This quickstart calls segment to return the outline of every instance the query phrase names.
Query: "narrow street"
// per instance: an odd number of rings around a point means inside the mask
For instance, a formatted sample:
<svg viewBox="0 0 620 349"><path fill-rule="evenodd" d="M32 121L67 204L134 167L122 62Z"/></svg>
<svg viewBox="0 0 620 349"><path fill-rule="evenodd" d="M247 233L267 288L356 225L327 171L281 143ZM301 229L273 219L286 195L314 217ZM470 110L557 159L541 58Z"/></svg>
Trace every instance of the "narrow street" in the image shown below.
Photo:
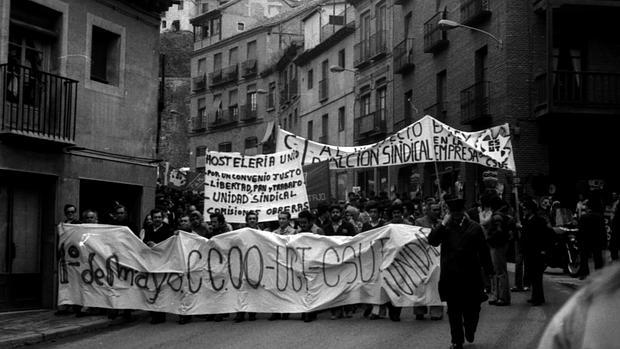
<svg viewBox="0 0 620 349"><path fill-rule="evenodd" d="M363 318L359 308L352 319L330 320L330 312L321 312L318 321L310 323L301 322L298 315L293 315L292 320L271 322L266 320L269 314L260 314L255 322L234 323L230 319L219 323L196 319L191 323L182 326L176 323L177 317L169 315L166 323L161 325L150 325L146 319L132 324L113 327L106 331L88 334L40 344L36 348L160 348L277 348L447 348L450 343L449 328L447 317L440 321L415 321L411 308L404 308L399 324L386 319L371 321ZM575 290L561 281L568 278L552 271L545 275L547 305L532 308L526 301L530 293L513 293L512 305L508 307L497 307L483 304L476 340L469 348L535 348L547 322Z"/></svg>

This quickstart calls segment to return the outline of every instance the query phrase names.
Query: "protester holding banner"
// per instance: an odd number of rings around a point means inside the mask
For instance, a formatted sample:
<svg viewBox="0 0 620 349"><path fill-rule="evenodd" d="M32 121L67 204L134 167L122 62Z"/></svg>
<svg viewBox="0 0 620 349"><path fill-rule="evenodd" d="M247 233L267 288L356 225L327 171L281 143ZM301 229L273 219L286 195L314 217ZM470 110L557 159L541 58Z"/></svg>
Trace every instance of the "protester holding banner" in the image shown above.
<svg viewBox="0 0 620 349"><path fill-rule="evenodd" d="M311 233L319 235L325 235L322 229L318 227L315 223L315 216L309 211L305 210L300 212L298 218L298 226L297 233Z"/></svg>
<svg viewBox="0 0 620 349"><path fill-rule="evenodd" d="M63 223L75 224L79 224L80 222L76 217L77 208L72 204L66 204L64 207L64 211L65 217ZM60 305L54 315L60 316L63 315L68 315L72 313L72 310L79 313L80 308L79 306L71 305ZM59 258L61 261L65 257L61 255ZM60 253L64 253L64 250L61 250Z"/></svg>
<svg viewBox="0 0 620 349"><path fill-rule="evenodd" d="M227 223L225 218L223 214L219 212L210 214L211 228L212 228L211 235L206 237L209 238L222 234L233 230L231 225Z"/></svg>
<svg viewBox="0 0 620 349"><path fill-rule="evenodd" d="M246 215L246 227L252 229L261 230L258 224L258 214L254 211L249 211ZM245 312L237 312L233 322L239 323L245 321ZM256 321L256 312L248 312L248 321Z"/></svg>
<svg viewBox="0 0 620 349"><path fill-rule="evenodd" d="M173 235L173 230L168 224L164 223L163 219L164 219L162 210L156 208L156 209L151 210L150 214L152 218L153 222L152 226L145 228L145 236L144 240L147 245L152 248L157 244L167 239ZM162 323L166 321L166 314L161 312L151 312L151 324L157 324Z"/></svg>
<svg viewBox="0 0 620 349"><path fill-rule="evenodd" d="M203 237L208 238L206 237L212 236L211 228L207 224L203 222L203 216L199 211L195 210L190 212L189 217L190 220L191 232Z"/></svg>
<svg viewBox="0 0 620 349"><path fill-rule="evenodd" d="M444 197L449 213L445 215L442 221L428 236L428 242L434 246L441 246L439 292L441 299L447 302L453 349L463 348L464 339L471 343L473 341L478 322L480 309L480 303L487 299L483 289L483 283L480 271L483 266L488 273L492 268L491 263L488 259L486 242L480 225L470 220L465 214L464 200L451 196Z"/></svg>
<svg viewBox="0 0 620 349"><path fill-rule="evenodd" d="M291 216L290 212L282 212L278 214L278 219L279 227L275 230L273 232L274 234L281 235L295 235L296 231L291 224Z"/></svg>
<svg viewBox="0 0 620 349"><path fill-rule="evenodd" d="M351 224L343 220L342 211L339 205L332 205L330 208L330 222L323 226L323 230L327 236L352 236L356 235L356 231L355 227Z"/></svg>
<svg viewBox="0 0 620 349"><path fill-rule="evenodd" d="M417 226L434 229L440 222L441 206L433 196L426 199L425 211L425 215L422 217L415 220L415 226ZM432 306L414 306L413 310L416 320L423 320L425 314L429 312L431 320L441 320L443 317L443 306L439 305Z"/></svg>
<svg viewBox="0 0 620 349"><path fill-rule="evenodd" d="M370 218L369 222L365 223L362 228L362 232L363 232L379 227L384 226L385 222L381 217L379 204L375 201L369 201L367 205L367 210Z"/></svg>
<svg viewBox="0 0 620 349"><path fill-rule="evenodd" d="M83 211L82 216L82 223L97 224L98 222L98 215L96 211L89 209L87 209Z"/></svg>

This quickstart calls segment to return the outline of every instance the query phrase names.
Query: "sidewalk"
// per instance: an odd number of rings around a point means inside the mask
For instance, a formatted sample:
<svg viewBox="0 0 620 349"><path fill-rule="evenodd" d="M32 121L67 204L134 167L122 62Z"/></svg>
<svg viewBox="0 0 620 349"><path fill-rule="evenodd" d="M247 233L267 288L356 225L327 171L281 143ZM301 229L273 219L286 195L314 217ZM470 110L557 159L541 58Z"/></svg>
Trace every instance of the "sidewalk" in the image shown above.
<svg viewBox="0 0 620 349"><path fill-rule="evenodd" d="M108 319L106 315L87 316L79 318L72 314L70 315L56 316L53 310L36 310L34 311L25 311L5 313L0 313L0 348L9 348L38 343L45 341L101 329L116 325L120 325L126 323L124 319L120 316L113 320ZM147 317L149 313L141 311L134 311L133 315L137 322Z"/></svg>

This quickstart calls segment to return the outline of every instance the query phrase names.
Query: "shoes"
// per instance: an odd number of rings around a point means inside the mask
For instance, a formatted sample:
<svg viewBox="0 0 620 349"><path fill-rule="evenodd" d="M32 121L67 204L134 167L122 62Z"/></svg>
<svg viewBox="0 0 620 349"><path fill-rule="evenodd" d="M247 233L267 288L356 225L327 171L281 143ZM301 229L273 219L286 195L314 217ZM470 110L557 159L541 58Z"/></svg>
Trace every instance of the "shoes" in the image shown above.
<svg viewBox="0 0 620 349"><path fill-rule="evenodd" d="M248 317L248 321L255 321L256 319L256 313L249 313Z"/></svg>
<svg viewBox="0 0 620 349"><path fill-rule="evenodd" d="M416 314L415 319L418 320L424 320L425 318L423 314Z"/></svg>
<svg viewBox="0 0 620 349"><path fill-rule="evenodd" d="M376 314L372 314L369 316L369 320L376 320L381 319L380 315Z"/></svg>
<svg viewBox="0 0 620 349"><path fill-rule="evenodd" d="M531 306L540 306L546 303L543 301L537 301L535 302L531 302Z"/></svg>
<svg viewBox="0 0 620 349"><path fill-rule="evenodd" d="M466 330L465 333L465 338L469 344L474 342L475 332L470 332Z"/></svg>
<svg viewBox="0 0 620 349"><path fill-rule="evenodd" d="M346 318L352 318L353 316L353 312L349 311L345 311L344 316Z"/></svg>
<svg viewBox="0 0 620 349"><path fill-rule="evenodd" d="M219 322L223 321L224 317L222 314L216 314L215 316L214 314L213 321L215 322Z"/></svg>
<svg viewBox="0 0 620 349"><path fill-rule="evenodd" d="M192 322L192 317L188 315L189 316L180 316L178 323L182 325L185 324Z"/></svg>
<svg viewBox="0 0 620 349"><path fill-rule="evenodd" d="M544 300L528 299L527 302L531 304L533 306L539 306L545 303L545 301Z"/></svg>
<svg viewBox="0 0 620 349"><path fill-rule="evenodd" d="M509 306L510 304L511 303L503 300L497 300L494 305L499 306Z"/></svg>
<svg viewBox="0 0 620 349"><path fill-rule="evenodd" d="M237 323L239 323L245 321L245 316L242 314L237 314L235 318L234 317L234 322Z"/></svg>
<svg viewBox="0 0 620 349"><path fill-rule="evenodd" d="M463 344L455 344L453 343L450 347L450 349L463 349Z"/></svg>
<svg viewBox="0 0 620 349"><path fill-rule="evenodd" d="M269 321L281 320L281 315L278 313L274 313L268 318L268 322Z"/></svg>
<svg viewBox="0 0 620 349"><path fill-rule="evenodd" d="M366 319L367 318L370 316L372 311L372 307L370 306L369 306L364 310L363 315Z"/></svg>
<svg viewBox="0 0 620 349"><path fill-rule="evenodd" d="M443 316L431 316L431 320L434 321L438 321L443 319Z"/></svg>
<svg viewBox="0 0 620 349"><path fill-rule="evenodd" d="M283 315L282 313L281 319L283 320L287 320L289 319L289 315L291 314L287 313L284 313Z"/></svg>

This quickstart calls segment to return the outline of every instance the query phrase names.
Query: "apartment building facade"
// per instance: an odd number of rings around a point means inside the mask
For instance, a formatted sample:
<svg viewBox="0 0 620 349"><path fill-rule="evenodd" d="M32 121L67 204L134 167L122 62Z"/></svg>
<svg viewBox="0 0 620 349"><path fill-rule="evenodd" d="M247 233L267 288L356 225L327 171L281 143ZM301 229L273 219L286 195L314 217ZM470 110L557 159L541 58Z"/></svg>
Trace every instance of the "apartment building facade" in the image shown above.
<svg viewBox="0 0 620 349"><path fill-rule="evenodd" d="M191 65L193 81L191 104L190 108L193 118L190 137L190 149L192 153L192 167L199 171L204 169L204 156L207 150L227 152L238 152L249 155L275 151L273 144L267 144L263 138L272 129L274 124L281 122L278 117L287 113L280 109L280 103L288 108L296 99L297 89L296 70L287 70L288 60L301 44L300 17L311 8L313 3L307 3L282 13L266 9L258 10L256 6L252 6L254 12L262 14L267 12L276 14L271 18L264 18L259 22L255 21L257 15L251 16L254 26L246 28L239 34L236 27L227 32L221 31L221 37L209 37L204 39L205 43L196 43ZM222 22L232 23L239 20L238 13L234 11L233 18L227 19L231 6L214 10L222 16ZM208 13L193 20L196 26L213 26L213 14ZM286 77L281 76L285 69ZM289 3L282 2L285 7Z"/></svg>
<svg viewBox="0 0 620 349"><path fill-rule="evenodd" d="M617 173L604 167L606 156L596 150L613 148L611 131L617 129L618 99L618 63L608 58L617 54L618 38L608 34L613 31L609 18L619 12L617 4L601 1L533 1L519 2L474 0L417 2L408 0L396 0L399 15L395 17L393 65L395 79L394 118L410 121L429 114L455 127L467 130L477 130L508 122L511 126L518 179L524 192L533 195L549 195L549 187L555 188L559 198L572 204L578 194L587 191L588 180L601 179L608 183L608 190L618 190ZM474 201L481 190L483 166L454 163L439 163L437 172L433 164L412 166L393 179L404 187L415 178L422 182L427 194L435 185L436 171L443 191L455 192L455 182L467 183L463 193L468 201ZM502 40L502 44L480 31L457 28L447 31L437 24L443 18L481 30ZM508 173L500 173L508 194L515 177ZM576 27L570 23L581 23L585 25Z"/></svg>
<svg viewBox="0 0 620 349"><path fill-rule="evenodd" d="M80 211L89 208L98 211L100 222L104 222L116 201L126 206L134 226L138 226L142 218L154 205L156 178L156 168L154 164L157 114L159 14L170 5L170 1L156 1L146 5L141 1L6 0L0 3L0 71L2 92L0 119L0 256L0 311L34 308L53 308L56 302L57 223L64 219L64 204L74 204Z"/></svg>
<svg viewBox="0 0 620 349"><path fill-rule="evenodd" d="M353 69L354 55L355 11L352 6L341 3L324 2L322 5L303 19L304 46L295 59L295 63L298 67L300 78L300 122L297 128L290 131L314 141L326 144L344 146L353 146L355 97L355 73ZM344 199L354 184L355 176L351 171L330 171L331 197Z"/></svg>

